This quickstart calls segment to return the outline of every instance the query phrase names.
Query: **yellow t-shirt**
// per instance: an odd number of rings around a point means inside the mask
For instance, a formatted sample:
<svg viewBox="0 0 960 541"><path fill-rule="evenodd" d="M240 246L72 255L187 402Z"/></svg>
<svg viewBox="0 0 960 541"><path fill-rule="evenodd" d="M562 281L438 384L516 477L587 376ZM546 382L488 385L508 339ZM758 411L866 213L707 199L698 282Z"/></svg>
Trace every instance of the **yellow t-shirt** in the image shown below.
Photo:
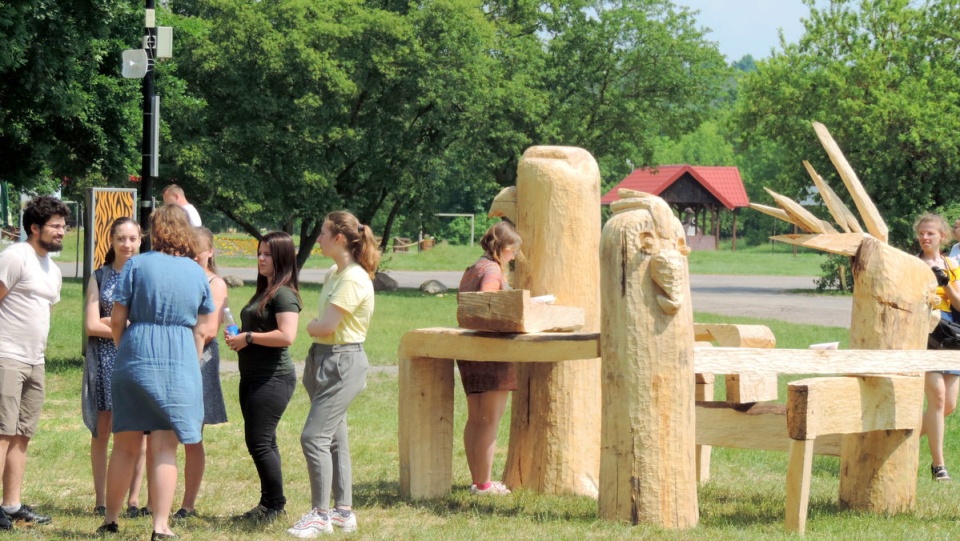
<svg viewBox="0 0 960 541"><path fill-rule="evenodd" d="M364 342L374 308L374 291L372 282L367 272L358 264L352 263L340 272L335 264L327 274L320 294L319 315L321 319L331 305L341 308L345 313L334 334L314 338L315 344L338 345Z"/></svg>
<svg viewBox="0 0 960 541"><path fill-rule="evenodd" d="M938 307L939 310L946 312L951 312L951 303L942 286L938 286L935 293L939 296L941 301ZM948 257L943 257L944 262L947 267L947 272L950 279L951 283L958 280L957 266L953 259Z"/></svg>

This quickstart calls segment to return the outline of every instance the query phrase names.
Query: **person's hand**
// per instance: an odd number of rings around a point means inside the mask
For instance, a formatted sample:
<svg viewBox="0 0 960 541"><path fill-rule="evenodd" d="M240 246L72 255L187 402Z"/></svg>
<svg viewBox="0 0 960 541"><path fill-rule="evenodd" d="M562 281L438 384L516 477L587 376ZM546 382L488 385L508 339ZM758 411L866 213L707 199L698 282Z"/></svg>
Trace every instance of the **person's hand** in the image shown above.
<svg viewBox="0 0 960 541"><path fill-rule="evenodd" d="M244 348L248 345L246 341L246 333L242 332L230 337L224 329L225 342L230 349L234 351L238 351Z"/></svg>

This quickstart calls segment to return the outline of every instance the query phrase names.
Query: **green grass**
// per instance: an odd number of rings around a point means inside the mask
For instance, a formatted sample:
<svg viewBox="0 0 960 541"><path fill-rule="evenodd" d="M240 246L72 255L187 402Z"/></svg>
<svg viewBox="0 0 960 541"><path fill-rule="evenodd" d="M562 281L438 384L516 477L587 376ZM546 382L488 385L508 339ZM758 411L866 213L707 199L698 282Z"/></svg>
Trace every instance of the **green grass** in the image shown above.
<svg viewBox="0 0 960 541"><path fill-rule="evenodd" d="M821 274L820 266L825 260L825 254L800 248L795 255L792 246L777 243L754 246L747 246L741 241L736 251L731 251L729 241L724 241L718 251L697 251L690 253L690 273L704 274L807 276L817 276ZM457 246L441 242L429 251L421 252L414 250L404 253L388 252L384 254L381 266L383 270L412 271L461 271L475 262L482 252L478 244L472 246ZM255 267L255 245L249 249L249 255L217 255L217 263L224 267ZM78 230L74 229L64 238L64 249L58 261L76 261L78 252L82 259L84 239L80 240L79 253L77 249ZM331 259L315 254L306 261L304 269L327 269L333 264ZM224 239L244 241L250 237L241 233L222 235Z"/></svg>
<svg viewBox="0 0 960 541"><path fill-rule="evenodd" d="M465 419L464 397L457 386L454 423L454 491L450 496L433 501L411 503L399 499L397 435L398 386L396 376L377 372L350 409L351 447L355 472L354 496L361 527L355 539L584 539L792 539L782 528L787 460L785 453L713 449L712 480L699 490L700 526L689 532L670 532L643 525L635 527L599 520L594 500L582 497L550 496L521 491L504 498L475 498L466 493L469 477L460 440ZM93 504L88 455L89 436L80 419L80 286L77 280L66 281L61 304L55 308L48 352L48 393L40 429L31 447L24 488L24 500L55 517L52 525L3 534L14 539L88 539L100 521L90 514ZM200 518L173 527L185 539L261 540L285 538L284 531L309 505L309 488L298 436L309 407L303 390L299 387L277 433L284 464L289 516L283 522L263 527L237 526L227 518L256 504L258 487L255 470L245 450L237 398L238 375L225 373L222 379L231 423L206 428L207 476L199 500ZM960 499L957 484L933 484L928 475L929 453L922 442L917 506L914 512L889 518L847 511L838 507L839 460L830 456L814 458L808 530L808 539L953 539L960 536ZM428 297L412 292L378 295L376 313L367 348L376 364L394 364L398 337L411 328L453 325L455 309L454 296ZM735 318L738 323L767 323L778 337L778 347L804 348L810 343L839 340L846 345L846 329ZM952 465L960 455L958 416L948 418L946 452ZM142 539L150 529L148 520L123 520L121 539ZM503 471L509 427L509 412L501 425L495 472ZM305 319L316 310L316 287L305 288ZM698 313L694 319L706 323L729 323L735 319ZM231 290L235 307L248 299L250 288ZM301 335L294 349L294 360L302 360L306 349Z"/></svg>

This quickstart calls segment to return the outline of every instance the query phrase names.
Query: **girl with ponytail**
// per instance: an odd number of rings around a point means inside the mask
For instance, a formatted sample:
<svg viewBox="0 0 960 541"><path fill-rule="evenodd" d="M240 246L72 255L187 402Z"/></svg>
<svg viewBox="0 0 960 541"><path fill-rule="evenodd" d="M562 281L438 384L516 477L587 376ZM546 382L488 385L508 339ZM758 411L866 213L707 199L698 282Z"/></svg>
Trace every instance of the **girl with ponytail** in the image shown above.
<svg viewBox="0 0 960 541"><path fill-rule="evenodd" d="M372 231L349 212L337 211L325 216L318 241L324 254L336 263L327 274L321 291L318 317L308 323L307 332L314 340L305 363L303 382L311 402L311 407L301 435L301 445L306 459L311 488L311 510L287 531L296 537L309 538L333 531L335 525L347 533L357 529L357 519L352 510L352 468L349 450L346 414L349 405L365 386L368 361L363 345L374 309L374 292L372 279L381 257ZM334 508L330 507L331 493L335 487Z"/></svg>

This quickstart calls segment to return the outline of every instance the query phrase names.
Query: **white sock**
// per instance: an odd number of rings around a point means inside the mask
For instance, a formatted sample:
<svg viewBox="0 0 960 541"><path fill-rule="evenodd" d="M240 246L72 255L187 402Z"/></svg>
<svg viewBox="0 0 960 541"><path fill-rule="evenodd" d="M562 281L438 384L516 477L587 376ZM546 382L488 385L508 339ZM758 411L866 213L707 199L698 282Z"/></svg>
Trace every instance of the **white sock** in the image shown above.
<svg viewBox="0 0 960 541"><path fill-rule="evenodd" d="M3 505L1 506L4 512L8 513L12 513L16 512L21 509L21 504L17 504L15 505Z"/></svg>

